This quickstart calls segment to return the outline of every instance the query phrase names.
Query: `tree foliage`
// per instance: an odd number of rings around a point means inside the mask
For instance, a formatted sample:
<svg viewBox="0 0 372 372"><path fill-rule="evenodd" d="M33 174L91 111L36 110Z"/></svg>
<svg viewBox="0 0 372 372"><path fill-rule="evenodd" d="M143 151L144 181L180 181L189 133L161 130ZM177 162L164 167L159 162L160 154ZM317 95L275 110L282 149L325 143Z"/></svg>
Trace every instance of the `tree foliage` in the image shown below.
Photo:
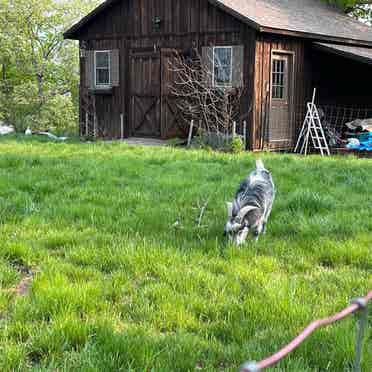
<svg viewBox="0 0 372 372"><path fill-rule="evenodd" d="M65 127L76 127L78 84L78 49L75 42L63 40L63 31L98 3L93 0L0 0L0 22L2 26L0 30L0 114L4 120L8 121L19 129L29 126L56 130Z"/></svg>
<svg viewBox="0 0 372 372"><path fill-rule="evenodd" d="M343 9L346 11L344 12L350 13L357 18L368 23L371 23L372 19L372 5L371 7L372 1L370 0L328 0L329 2L334 3L335 3Z"/></svg>

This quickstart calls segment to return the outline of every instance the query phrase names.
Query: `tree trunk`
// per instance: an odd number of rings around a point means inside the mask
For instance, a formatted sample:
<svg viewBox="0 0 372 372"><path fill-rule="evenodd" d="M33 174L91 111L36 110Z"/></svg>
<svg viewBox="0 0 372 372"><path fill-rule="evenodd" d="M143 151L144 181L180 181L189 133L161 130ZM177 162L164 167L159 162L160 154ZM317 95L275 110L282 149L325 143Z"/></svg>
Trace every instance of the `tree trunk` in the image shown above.
<svg viewBox="0 0 372 372"><path fill-rule="evenodd" d="M38 93L38 97L39 105L41 108L44 104L45 102L44 89L44 85L43 74L42 72L36 74L37 79Z"/></svg>

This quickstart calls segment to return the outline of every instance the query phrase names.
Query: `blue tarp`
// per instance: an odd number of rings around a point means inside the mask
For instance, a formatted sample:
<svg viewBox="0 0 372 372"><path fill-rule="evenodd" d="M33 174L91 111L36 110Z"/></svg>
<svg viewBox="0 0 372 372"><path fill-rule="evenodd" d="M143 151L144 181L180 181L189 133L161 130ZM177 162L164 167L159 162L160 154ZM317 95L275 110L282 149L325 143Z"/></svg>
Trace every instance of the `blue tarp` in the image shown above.
<svg viewBox="0 0 372 372"><path fill-rule="evenodd" d="M353 144L349 144L348 143L347 148L352 150L367 151L372 151L372 133L366 133L358 136L356 136L360 143L359 145Z"/></svg>

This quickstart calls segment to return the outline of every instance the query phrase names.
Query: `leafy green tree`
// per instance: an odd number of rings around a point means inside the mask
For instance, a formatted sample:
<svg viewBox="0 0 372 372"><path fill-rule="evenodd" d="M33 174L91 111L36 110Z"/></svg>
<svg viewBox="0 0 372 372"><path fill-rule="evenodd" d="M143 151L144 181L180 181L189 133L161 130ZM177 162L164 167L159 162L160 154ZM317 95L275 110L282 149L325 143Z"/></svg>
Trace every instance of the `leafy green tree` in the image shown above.
<svg viewBox="0 0 372 372"><path fill-rule="evenodd" d="M372 5L371 7L372 1L370 0L327 0L330 2L338 4L339 6L345 10L345 12L350 13L356 17L357 18L364 21L371 23L372 19Z"/></svg>
<svg viewBox="0 0 372 372"><path fill-rule="evenodd" d="M97 0L0 0L0 22L3 26L0 30L0 65L1 69L0 84L0 111L3 117L21 129L28 125L45 128L47 122L43 116L48 117L52 120L48 128L53 129L59 129L53 123L52 113L57 114L55 111L56 103L59 108L66 111L65 122L70 121L76 127L78 83L78 49L75 42L63 40L63 31L97 5ZM64 121L60 119L56 121L60 125Z"/></svg>

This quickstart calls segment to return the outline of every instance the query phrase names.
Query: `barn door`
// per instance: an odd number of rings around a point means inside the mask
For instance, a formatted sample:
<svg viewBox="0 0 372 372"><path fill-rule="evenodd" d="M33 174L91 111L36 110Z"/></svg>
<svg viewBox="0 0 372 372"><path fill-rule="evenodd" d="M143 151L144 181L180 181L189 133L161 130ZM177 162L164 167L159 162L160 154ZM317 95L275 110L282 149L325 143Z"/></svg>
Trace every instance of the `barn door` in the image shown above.
<svg viewBox="0 0 372 372"><path fill-rule="evenodd" d="M176 78L176 74L172 68L172 60L174 59L176 50L172 49L161 49L161 71L162 75L161 94L161 118L162 138L169 138L184 135L183 130L185 126L183 122L181 113L177 105L177 99L172 92L171 86L173 85Z"/></svg>
<svg viewBox="0 0 372 372"><path fill-rule="evenodd" d="M160 119L161 117L161 57L159 52L134 52L130 54L130 98L131 136L160 137L161 133Z"/></svg>
<svg viewBox="0 0 372 372"><path fill-rule="evenodd" d="M292 79L293 75L292 69L293 63L293 56L289 54L277 53L273 53L271 65L271 90L270 88L271 99L268 134L269 147L284 147L291 146L293 141L292 105L293 89Z"/></svg>

